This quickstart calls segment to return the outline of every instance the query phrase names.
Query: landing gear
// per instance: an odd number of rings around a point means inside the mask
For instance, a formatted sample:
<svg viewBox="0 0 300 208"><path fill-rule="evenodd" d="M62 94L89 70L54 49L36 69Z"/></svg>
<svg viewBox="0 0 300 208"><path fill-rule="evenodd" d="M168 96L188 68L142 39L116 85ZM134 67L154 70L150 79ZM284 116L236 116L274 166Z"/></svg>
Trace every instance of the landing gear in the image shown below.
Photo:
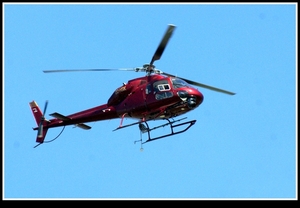
<svg viewBox="0 0 300 208"><path fill-rule="evenodd" d="M120 126L114 130L112 131L114 131L125 128L130 126L137 125L138 125L140 132L140 140L138 140L134 141L134 144L138 142L142 143L141 144L141 146L140 150L143 151L143 149L142 145L148 142L154 141L155 140L160 139L178 134L182 133L186 131L193 125L196 123L196 120L193 120L177 124L174 123L176 123L183 120L187 118L187 117L184 118L176 120L164 119L168 121L167 123L154 127L150 129L150 128L147 122L143 120L141 121L122 126L122 120ZM165 126L169 126L170 128L171 133L152 138L151 133L151 131ZM143 133L147 133L148 134L148 138L147 140L143 142L142 135ZM186 126L182 129L181 130L175 131L176 127Z"/></svg>
<svg viewBox="0 0 300 208"><path fill-rule="evenodd" d="M142 145L143 144L159 139L160 139L178 134L182 133L188 130L191 126L195 124L196 120L193 120L181 123L174 125L174 123L178 122L184 119L186 119L186 117L181 119L170 121L169 119L165 119L169 122L162 125L157 126L150 129L148 124L145 120L144 122L139 124L140 134L141 136L140 140L135 141L134 143L139 142L141 142L141 151L143 150ZM169 126L171 131L171 133L156 137L152 138L150 133L151 131L165 126ZM143 142L142 137L143 132L148 134L148 138L147 140ZM177 127L184 126L185 125L187 126L183 129L178 131L175 131L176 126ZM144 123L146 124L143 124Z"/></svg>

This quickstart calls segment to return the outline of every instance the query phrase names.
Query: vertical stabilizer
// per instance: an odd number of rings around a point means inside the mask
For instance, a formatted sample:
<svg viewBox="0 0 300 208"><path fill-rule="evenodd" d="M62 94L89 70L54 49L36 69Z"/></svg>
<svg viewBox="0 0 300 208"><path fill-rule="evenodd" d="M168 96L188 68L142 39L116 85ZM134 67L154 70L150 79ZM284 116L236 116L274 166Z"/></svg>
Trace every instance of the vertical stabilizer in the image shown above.
<svg viewBox="0 0 300 208"><path fill-rule="evenodd" d="M46 121L43 114L41 110L35 101L33 101L29 103L31 109L35 119L36 123L38 127L33 130L38 130L37 139L36 137L36 142L43 143L48 129L49 128L43 126L47 125L47 122L49 121ZM46 107L45 105L45 109L46 111Z"/></svg>
<svg viewBox="0 0 300 208"><path fill-rule="evenodd" d="M33 101L29 103L33 114L37 125L39 125L42 117L43 116L42 112L39 107L35 101Z"/></svg>

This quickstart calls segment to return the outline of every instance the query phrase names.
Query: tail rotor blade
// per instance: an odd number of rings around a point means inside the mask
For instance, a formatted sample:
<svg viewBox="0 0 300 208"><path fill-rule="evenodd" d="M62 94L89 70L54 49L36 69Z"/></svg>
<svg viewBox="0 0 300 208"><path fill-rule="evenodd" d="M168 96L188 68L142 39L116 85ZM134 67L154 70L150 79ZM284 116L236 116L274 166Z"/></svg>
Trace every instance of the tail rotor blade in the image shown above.
<svg viewBox="0 0 300 208"><path fill-rule="evenodd" d="M41 122L39 126L38 133L38 137L41 138L43 137L43 122Z"/></svg>
<svg viewBox="0 0 300 208"><path fill-rule="evenodd" d="M41 119L38 130L38 137L41 138L43 137L43 123L45 119L45 115L48 104L48 99L45 103L43 114L41 118Z"/></svg>
<svg viewBox="0 0 300 208"><path fill-rule="evenodd" d="M45 105L43 113L43 118L44 116L45 115L48 104L48 99L45 103Z"/></svg>

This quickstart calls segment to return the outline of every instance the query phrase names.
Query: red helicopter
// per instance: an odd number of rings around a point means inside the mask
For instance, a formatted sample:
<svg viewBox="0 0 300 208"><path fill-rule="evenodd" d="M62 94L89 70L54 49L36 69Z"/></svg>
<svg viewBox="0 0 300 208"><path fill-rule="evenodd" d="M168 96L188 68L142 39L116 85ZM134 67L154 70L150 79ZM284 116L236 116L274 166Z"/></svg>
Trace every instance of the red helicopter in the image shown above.
<svg viewBox="0 0 300 208"><path fill-rule="evenodd" d="M48 120L44 118L48 103L46 100L43 113L35 101L29 103L37 125L33 130L38 130L36 141L38 143L35 147L43 143L49 142L55 140L45 141L45 137L48 129L58 127L64 127L70 125L74 125L85 130L92 128L84 123L120 118L121 119L119 127L114 130L117 130L134 125L138 125L141 133L148 133L148 138L144 141L141 139L137 141L142 144L159 139L185 132L193 125L195 124L196 120L181 122L187 118L175 119L179 116L197 108L203 101L203 94L191 85L193 85L212 90L230 95L234 95L235 93L203 84L183 78L169 74L155 68L154 62L160 59L175 28L175 25L169 25L149 64L142 65L143 67L119 69L82 69L60 70L45 70L44 73L65 72L94 71L110 71L117 70L141 72L145 72L146 76L130 80L115 90L108 100L106 104L98 106L69 115L63 115L56 112L49 115L55 118ZM151 138L151 131L166 126L170 127L170 133L157 137ZM166 120L165 124L150 128L147 121ZM124 118L130 118L138 120L132 124L123 125ZM61 132L55 139L62 133Z"/></svg>

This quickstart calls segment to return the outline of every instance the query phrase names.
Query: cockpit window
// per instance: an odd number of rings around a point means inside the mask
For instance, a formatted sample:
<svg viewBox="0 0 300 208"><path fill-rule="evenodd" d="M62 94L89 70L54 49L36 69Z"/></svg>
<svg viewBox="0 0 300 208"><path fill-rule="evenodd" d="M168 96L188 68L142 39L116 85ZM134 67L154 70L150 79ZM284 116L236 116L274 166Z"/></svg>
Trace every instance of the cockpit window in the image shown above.
<svg viewBox="0 0 300 208"><path fill-rule="evenodd" d="M171 81L172 79L172 83L175 89L178 88L185 87L189 87L190 85L188 83L181 79L177 78L172 78Z"/></svg>

